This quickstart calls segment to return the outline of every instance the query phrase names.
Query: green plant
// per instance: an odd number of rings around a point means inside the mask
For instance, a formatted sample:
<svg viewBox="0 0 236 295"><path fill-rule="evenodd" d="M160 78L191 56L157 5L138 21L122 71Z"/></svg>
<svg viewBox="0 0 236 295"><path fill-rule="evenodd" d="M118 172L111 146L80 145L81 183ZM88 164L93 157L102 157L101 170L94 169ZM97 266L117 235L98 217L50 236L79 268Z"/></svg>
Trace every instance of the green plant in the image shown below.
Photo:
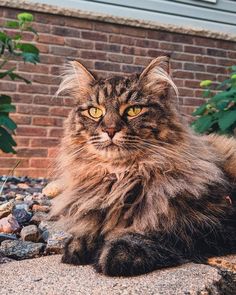
<svg viewBox="0 0 236 295"><path fill-rule="evenodd" d="M16 30L14 34L10 34L3 30L0 31L0 79L8 78L14 81L17 80L21 80L29 85L32 82L23 77L15 72L16 68L7 67L8 61L16 59L35 64L39 62L39 51L37 47L32 44L23 42L23 32L28 31L33 33L37 36L37 32L32 28L31 23L33 20L33 15L29 13L23 13L17 14L17 20L7 22L6 27ZM0 148L3 152L10 153L15 153L14 146L16 146L16 143L12 137L17 126L16 124L9 116L10 113L15 111L15 107L12 103L11 97L0 93Z"/></svg>
<svg viewBox="0 0 236 295"><path fill-rule="evenodd" d="M205 97L209 99L194 111L193 115L199 117L191 123L196 132L201 133L210 133L215 132L221 134L235 135L236 127L236 65L229 68L230 73L229 78L225 80L216 87L211 80L204 80L199 85L205 89L203 95Z"/></svg>

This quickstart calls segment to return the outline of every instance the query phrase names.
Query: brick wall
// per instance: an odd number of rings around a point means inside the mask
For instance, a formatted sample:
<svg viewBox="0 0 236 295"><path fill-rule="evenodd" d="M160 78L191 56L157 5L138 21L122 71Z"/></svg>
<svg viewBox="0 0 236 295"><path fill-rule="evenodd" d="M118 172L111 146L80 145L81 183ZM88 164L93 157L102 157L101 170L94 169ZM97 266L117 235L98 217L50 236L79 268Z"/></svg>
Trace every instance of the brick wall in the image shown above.
<svg viewBox="0 0 236 295"><path fill-rule="evenodd" d="M62 133L63 120L67 115L73 103L72 99L65 97L52 98L60 80L59 74L67 58L72 59L78 59L91 70L97 74L105 76L116 73L130 73L141 70L151 59L157 57L161 52L166 51L172 54L172 74L180 92L180 109L185 114L190 114L196 106L202 103L201 92L198 84L202 79L223 80L226 76L225 68L236 63L236 43L232 42L177 33L140 28L64 16L51 15L34 11L35 21L34 26L39 34L37 45L41 53L41 62L37 66L29 64L11 62L11 66L16 66L19 73L33 81L32 86L20 82L0 81L0 91L12 95L17 111L12 116L18 125L15 138L18 144L16 157L9 154L1 154L0 167L0 174L6 174L18 159L22 160L15 172L16 175L27 175L36 177L48 175L48 167L54 155ZM0 8L0 26L7 20L14 18L20 11L9 8ZM32 42L33 35L27 32L25 39Z"/></svg>

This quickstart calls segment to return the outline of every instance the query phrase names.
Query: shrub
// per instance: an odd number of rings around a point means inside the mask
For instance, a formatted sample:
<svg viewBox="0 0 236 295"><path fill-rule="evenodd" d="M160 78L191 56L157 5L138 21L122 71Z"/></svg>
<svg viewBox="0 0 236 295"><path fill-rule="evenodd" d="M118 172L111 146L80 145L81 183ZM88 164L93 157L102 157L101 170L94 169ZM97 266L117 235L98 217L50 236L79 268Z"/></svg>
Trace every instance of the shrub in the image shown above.
<svg viewBox="0 0 236 295"><path fill-rule="evenodd" d="M17 15L17 20L7 22L5 27L9 28L16 29L16 33L10 34L6 33L4 30L0 30L0 79L8 78L14 81L17 80L21 80L28 84L32 83L28 80L15 72L16 68L14 67L7 70L3 70L4 68L10 60L15 59L35 64L39 62L39 51L37 47L32 44L23 42L23 32L28 31L33 33L37 36L37 32L32 28L31 23L33 20L33 15L28 13L21 13ZM9 116L10 113L15 111L15 107L12 103L11 97L0 93L0 148L3 152L10 153L15 153L14 146L16 146L16 143L12 137L17 126L16 124Z"/></svg>
<svg viewBox="0 0 236 295"><path fill-rule="evenodd" d="M211 80L205 80L200 83L200 86L204 88L205 90L203 94L204 97L208 98L207 102L203 104L194 111L193 115L199 117L191 123L196 132L201 133L210 133L215 132L221 134L236 135L236 125L236 65L229 68L230 73L229 78L225 80L216 87Z"/></svg>

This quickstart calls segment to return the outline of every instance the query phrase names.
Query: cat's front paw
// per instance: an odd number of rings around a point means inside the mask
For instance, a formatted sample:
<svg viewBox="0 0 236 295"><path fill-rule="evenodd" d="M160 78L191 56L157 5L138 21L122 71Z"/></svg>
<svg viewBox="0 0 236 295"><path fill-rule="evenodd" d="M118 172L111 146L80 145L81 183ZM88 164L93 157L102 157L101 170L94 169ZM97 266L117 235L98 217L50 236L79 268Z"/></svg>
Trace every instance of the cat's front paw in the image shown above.
<svg viewBox="0 0 236 295"><path fill-rule="evenodd" d="M152 271L155 267L155 259L151 250L153 246L151 241L144 240L138 235L128 234L120 238L106 243L103 248L99 256L95 265L95 269L99 272L103 273L110 276L129 276L143 274Z"/></svg>
<svg viewBox="0 0 236 295"><path fill-rule="evenodd" d="M61 260L63 264L64 263L78 265L83 265L88 264L92 262L92 254L89 248L87 243L86 238L75 238L75 237L70 240L67 243L64 249L64 252Z"/></svg>

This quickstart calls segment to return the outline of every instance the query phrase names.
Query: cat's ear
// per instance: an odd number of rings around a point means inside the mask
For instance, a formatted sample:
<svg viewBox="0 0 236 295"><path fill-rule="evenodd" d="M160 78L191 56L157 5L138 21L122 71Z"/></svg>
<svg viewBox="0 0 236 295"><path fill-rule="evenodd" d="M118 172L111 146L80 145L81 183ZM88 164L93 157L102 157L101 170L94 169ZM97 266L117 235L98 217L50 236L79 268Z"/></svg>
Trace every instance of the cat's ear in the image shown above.
<svg viewBox="0 0 236 295"><path fill-rule="evenodd" d="M91 85L95 80L93 76L82 64L77 61L70 61L66 68L64 72L62 81L56 94L56 95L63 94L71 95L78 99L83 96L87 94L89 92Z"/></svg>
<svg viewBox="0 0 236 295"><path fill-rule="evenodd" d="M141 74L139 79L141 84L143 88L148 89L154 92L160 93L167 92L170 87L172 87L177 95L178 91L176 86L172 80L169 74L170 68L169 61L170 57L167 55L163 55L165 56L160 56L153 60L151 62L143 71Z"/></svg>

